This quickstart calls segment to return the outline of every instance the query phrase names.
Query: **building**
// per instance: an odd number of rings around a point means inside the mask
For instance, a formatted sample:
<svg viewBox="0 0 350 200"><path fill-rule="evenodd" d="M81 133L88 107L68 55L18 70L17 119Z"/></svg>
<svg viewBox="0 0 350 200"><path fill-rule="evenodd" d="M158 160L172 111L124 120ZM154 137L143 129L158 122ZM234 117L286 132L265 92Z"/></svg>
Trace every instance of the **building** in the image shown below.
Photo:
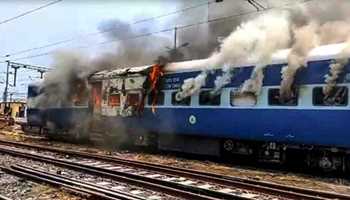
<svg viewBox="0 0 350 200"><path fill-rule="evenodd" d="M0 115L4 115L14 117L12 118L16 118L21 117L21 118L25 116L25 112L26 104L25 102L1 102L0 105Z"/></svg>

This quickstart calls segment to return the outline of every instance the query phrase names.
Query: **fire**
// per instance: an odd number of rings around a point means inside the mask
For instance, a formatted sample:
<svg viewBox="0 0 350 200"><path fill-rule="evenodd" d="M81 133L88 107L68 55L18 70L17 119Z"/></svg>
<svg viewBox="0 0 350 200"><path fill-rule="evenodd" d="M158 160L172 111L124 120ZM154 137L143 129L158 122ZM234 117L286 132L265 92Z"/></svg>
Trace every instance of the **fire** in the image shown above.
<svg viewBox="0 0 350 200"><path fill-rule="evenodd" d="M151 85L151 93L153 93L152 108L152 112L155 113L155 106L157 102L158 91L160 79L163 75L164 73L162 70L162 65L158 64L154 64L150 73L149 74L149 78Z"/></svg>

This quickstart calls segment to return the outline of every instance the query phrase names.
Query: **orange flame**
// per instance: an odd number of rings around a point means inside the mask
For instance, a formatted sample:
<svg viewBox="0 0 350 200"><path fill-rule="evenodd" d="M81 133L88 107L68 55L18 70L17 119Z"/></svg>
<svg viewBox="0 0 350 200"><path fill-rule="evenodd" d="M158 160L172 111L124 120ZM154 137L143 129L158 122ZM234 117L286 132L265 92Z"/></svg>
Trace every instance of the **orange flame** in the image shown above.
<svg viewBox="0 0 350 200"><path fill-rule="evenodd" d="M149 76L151 84L151 93L153 92L152 108L152 113L156 114L155 113L156 109L155 108L156 102L157 104L158 89L160 77L163 76L162 66L158 64L154 64L150 73Z"/></svg>

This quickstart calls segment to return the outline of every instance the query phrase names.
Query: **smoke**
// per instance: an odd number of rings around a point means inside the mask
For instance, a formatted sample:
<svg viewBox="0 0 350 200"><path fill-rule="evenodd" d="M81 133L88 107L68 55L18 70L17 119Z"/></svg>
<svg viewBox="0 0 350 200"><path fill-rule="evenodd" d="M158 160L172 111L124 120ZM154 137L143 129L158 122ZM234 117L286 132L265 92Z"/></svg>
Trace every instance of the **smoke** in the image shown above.
<svg viewBox="0 0 350 200"><path fill-rule="evenodd" d="M156 59L160 56L167 56L166 47L172 46L172 42L170 38L160 35L149 35L146 37L139 37L149 33L154 32L155 27L150 26L138 27L134 28L127 23L117 19L102 22L98 27L101 32L106 32L105 36L110 40L116 41L115 51L104 54L97 60L98 65L112 65L116 67L122 67L120 68L135 66L142 66L146 65L153 64Z"/></svg>
<svg viewBox="0 0 350 200"><path fill-rule="evenodd" d="M293 10L292 14L293 22L293 33L292 37L294 38L292 43L291 50L288 56L288 66L282 68L281 72L282 76L280 95L281 99L289 99L292 95L292 87L296 72L302 67L306 66L306 58L309 52L316 46L344 42L350 37L350 25L348 8L350 8L350 3L345 1L338 0L336 1L323 1L317 4L312 4L308 7L303 7L299 10ZM332 85L333 79L336 79L342 68L341 66L344 65L343 61L336 61L338 62L331 66L331 76L327 78L326 82L329 81L329 85ZM329 93L328 89L325 90Z"/></svg>
<svg viewBox="0 0 350 200"><path fill-rule="evenodd" d="M297 70L305 64L307 56L310 50L318 45L344 41L348 38L350 31L348 10L350 2L340 1L322 1L316 4L310 4L306 7L300 6L286 11L272 12L264 14L242 23L238 20L227 22L204 25L197 29L185 29L178 32L178 45L189 42L189 46L177 50L184 55L183 59L191 59L202 58L209 55L213 51L206 64L208 68L203 70L197 77L185 80L178 95L179 98L184 98L198 92L205 83L210 70L224 66L222 75L217 77L215 81L215 92L217 92L232 80L234 68L246 63L257 63L249 79L245 81L241 88L241 92L248 92L259 95L264 77L264 68L270 63L273 52L285 48L291 48L288 58L288 65L282 69L281 95L286 97L290 96L291 88ZM74 53L57 53L54 65L58 67L47 75L42 86L43 92L37 103L42 106L62 106L69 105L69 101L73 98L78 85L83 88L87 88L85 81L90 74L98 70L122 67L141 66L153 63L160 56L167 56L166 46L172 48L173 44L172 38L165 34L148 35L147 37L138 37L159 29L156 25L148 24L141 26L131 26L127 23L117 19L102 22L98 27L100 31L105 33L106 39L115 41L115 48L108 53L96 52L97 57L93 59L87 56ZM228 1L229 7L226 2L222 4L211 4L214 13L209 13L209 18L215 18L220 15L246 11L249 4L245 4ZM177 19L186 24L190 24L192 19L200 12L192 12L179 15ZM227 36L218 48L218 36ZM196 21L203 21L206 16L195 17ZM178 5L185 7L182 3Z"/></svg>
<svg viewBox="0 0 350 200"><path fill-rule="evenodd" d="M271 61L272 54L278 50L282 49L287 48L290 42L290 21L288 13L283 12L281 13L273 13L265 15L252 22L254 27L259 27L260 29L257 34L262 35L255 40L252 45L256 47L250 52L245 52L249 55L250 53L252 56L251 60L255 61L257 63L252 74L250 79L246 80L243 85L241 92L246 92L253 93L259 95L262 86L264 75L263 70ZM255 30L246 30L246 34L250 32Z"/></svg>
<svg viewBox="0 0 350 200"><path fill-rule="evenodd" d="M317 36L316 31L318 26L314 23L309 24L301 27L294 27L293 31L293 35L294 39L292 47L288 56L288 65L282 68L281 72L282 76L281 86L280 91L280 97L283 99L290 99L292 96L292 86L296 72L302 67L306 66L306 58L310 50L319 45L318 34Z"/></svg>
<svg viewBox="0 0 350 200"><path fill-rule="evenodd" d="M187 60L202 59L209 57L218 47L221 39L227 37L231 33L233 28L240 24L241 19L237 19L231 18L234 20L213 21L210 23L205 23L187 28L178 30L178 45L189 43L189 45L183 48L178 49L183 55L182 60ZM234 13L241 13L245 12L249 9L251 9L250 5L246 3L238 1L225 1L218 3L211 1L209 6L205 5L179 15L176 18L169 22L168 26L173 26L174 22L179 26L196 23L232 15ZM178 3L183 7L188 7L190 1L189 0ZM198 0L191 0L197 4L198 4ZM174 60L177 61L182 61L180 60Z"/></svg>
<svg viewBox="0 0 350 200"><path fill-rule="evenodd" d="M306 59L310 50L320 45L343 42L349 37L350 29L350 25L349 21L350 17L348 10L350 3L340 0L336 1L323 1L317 4L310 4L307 6L297 6L286 10L288 11L273 12L262 15L246 22L241 23L229 36L225 38L220 46L219 50L215 51L208 59L209 70L224 66L222 69L223 75L216 77L214 92L218 92L226 85L230 82L234 74L232 69L246 63L257 63L251 75L250 79L246 80L241 88L241 93L252 93L258 96L262 86L264 75L264 69L271 61L272 54L278 50L286 48L291 48L287 58L288 65L282 68L281 73L281 87L280 94L281 98L289 99L292 95L292 87L296 73L300 69L306 65ZM183 97L189 96L197 92L206 82L196 81L193 78L185 82L187 86L182 88L181 93L186 95L180 95ZM203 80L203 73L201 73L199 79ZM188 86L188 83L201 85L194 85ZM183 90L188 88L188 92ZM338 70L338 67L333 68Z"/></svg>
<svg viewBox="0 0 350 200"><path fill-rule="evenodd" d="M234 30L228 37L224 39L219 51L215 52L208 60L208 66L213 69L223 65L225 66L223 69L224 74L216 78L214 91L218 91L228 83L230 82L233 74L232 69L252 60L257 60L259 64L256 67L252 79L247 81L244 87L251 92L258 92L260 87L261 87L263 75L261 69L269 63L271 59L272 53L279 49L286 48L289 43L289 22L287 13L271 13L263 15L253 20L243 23ZM201 81L185 81L186 83L190 82L193 84L201 84L190 87L182 87L181 94L187 94L185 95L178 95L184 98L191 95L199 90L205 83ZM203 74L198 75L203 77ZM196 77L197 78L203 80L199 77Z"/></svg>
<svg viewBox="0 0 350 200"><path fill-rule="evenodd" d="M323 89L323 93L326 97L330 95L333 90L336 86L336 84L340 74L342 73L345 65L348 64L349 60L350 50L350 40L348 40L345 47L338 56L338 57L329 67L329 74L325 75L325 81L326 85Z"/></svg>
<svg viewBox="0 0 350 200"><path fill-rule="evenodd" d="M336 82L339 76L342 72L344 67L345 64L346 66L347 60L345 59L340 59L330 65L330 74L327 74L325 77L325 81L326 85L323 89L323 93L325 96L329 96L331 92L332 92L336 85Z"/></svg>
<svg viewBox="0 0 350 200"><path fill-rule="evenodd" d="M235 72L235 71L231 69L228 65L225 65L223 68L223 72L224 72L222 76L218 76L214 82L215 88L214 87L213 93L215 94L219 93L224 86L230 83L232 77L234 76Z"/></svg>
<svg viewBox="0 0 350 200"><path fill-rule="evenodd" d="M34 107L62 107L71 106L75 97L79 94L82 101L87 100L87 95L86 91L87 86L86 81L87 76L94 72L94 71L99 69L94 69L84 55L73 52L57 52L54 56L55 63L53 64L58 67L51 71L46 75L44 80L40 86L41 93L33 101Z"/></svg>
<svg viewBox="0 0 350 200"><path fill-rule="evenodd" d="M246 80L243 85L241 89L241 93L251 93L257 96L260 94L264 76L263 71L264 67L256 67L253 72L250 79Z"/></svg>
<svg viewBox="0 0 350 200"><path fill-rule="evenodd" d="M322 25L319 29L319 35L320 43L323 44L327 44L338 43L346 41L348 39L350 32L350 21L333 21L331 22L327 22Z"/></svg>
<svg viewBox="0 0 350 200"><path fill-rule="evenodd" d="M207 76L208 71L203 71L203 72L194 78L192 78L186 79L181 87L181 92L180 90L177 94L176 92L176 100L179 101L185 98L194 94L200 90L201 86L203 86L205 83Z"/></svg>
<svg viewBox="0 0 350 200"><path fill-rule="evenodd" d="M170 44L169 39L161 36L153 36L137 39L142 33L151 32L150 27L135 30L128 24L119 20L111 20L102 22L99 26L100 32L105 32L105 36L108 40L112 40L116 42L114 50L110 52L97 54L94 58L84 54L66 50L58 52L54 55L54 61L53 65L58 67L48 73L41 85L41 94L32 101L35 107L60 107L71 106L78 101L83 101L87 104L89 90L87 82L88 76L97 71L114 68L121 68L133 66L140 66L154 63L155 60L164 53L165 46ZM135 39L125 40L127 38L133 38Z"/></svg>

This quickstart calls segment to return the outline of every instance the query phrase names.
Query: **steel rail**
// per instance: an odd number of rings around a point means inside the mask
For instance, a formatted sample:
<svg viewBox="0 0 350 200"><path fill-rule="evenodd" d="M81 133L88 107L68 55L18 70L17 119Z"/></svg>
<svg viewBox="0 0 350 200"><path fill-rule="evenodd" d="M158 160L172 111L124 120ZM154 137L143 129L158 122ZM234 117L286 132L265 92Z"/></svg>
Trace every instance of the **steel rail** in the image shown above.
<svg viewBox="0 0 350 200"><path fill-rule="evenodd" d="M121 194L121 193L108 190L97 187L90 184L80 182L67 178L57 175L41 172L37 170L26 167L20 166L12 166L8 168L2 168L2 170L17 176L24 177L40 182L44 182L53 185L69 189L76 192L88 194L102 199L115 200L142 200L142 198L138 198L127 194Z"/></svg>
<svg viewBox="0 0 350 200"><path fill-rule="evenodd" d="M242 197L242 196L214 191L180 184L146 177L143 176L105 169L73 162L61 160L49 157L37 155L1 148L0 147L0 152L16 156L52 164L59 166L77 170L86 172L113 179L122 182L156 191L170 195L188 199L208 200L227 199L252 200L252 198Z"/></svg>
<svg viewBox="0 0 350 200"><path fill-rule="evenodd" d="M1 167L3 171L5 171L16 176L23 177L30 179L35 181L42 182L57 186L64 188L66 188L76 192L88 194L102 199L113 200L118 200L121 198L118 198L107 196L102 192L90 187L90 188L86 187L82 184L77 184L73 181L64 181L63 179L57 178L48 178L46 177L42 174L35 173L31 173L25 170L19 169L14 168L16 167L5 168L7 167ZM129 199L128 199L124 198L123 200L135 200L131 198Z"/></svg>
<svg viewBox="0 0 350 200"><path fill-rule="evenodd" d="M16 142L0 140L0 143L8 144L32 148L37 148L43 150L88 158L92 158L115 163L123 165L155 171L173 175L178 175L189 178L211 182L228 186L233 186L262 193L274 195L279 195L290 198L298 198L314 200L317 199L339 199L350 200L350 196L348 195L336 193L309 189L292 186L282 185L270 182L260 181L230 176L226 176L212 173L189 169L180 168L151 163L118 158L111 156L103 156L101 155L62 149L58 148L47 147L39 145L33 145Z"/></svg>
<svg viewBox="0 0 350 200"><path fill-rule="evenodd" d="M11 200L11 199L5 196L1 195L0 196L0 200Z"/></svg>

